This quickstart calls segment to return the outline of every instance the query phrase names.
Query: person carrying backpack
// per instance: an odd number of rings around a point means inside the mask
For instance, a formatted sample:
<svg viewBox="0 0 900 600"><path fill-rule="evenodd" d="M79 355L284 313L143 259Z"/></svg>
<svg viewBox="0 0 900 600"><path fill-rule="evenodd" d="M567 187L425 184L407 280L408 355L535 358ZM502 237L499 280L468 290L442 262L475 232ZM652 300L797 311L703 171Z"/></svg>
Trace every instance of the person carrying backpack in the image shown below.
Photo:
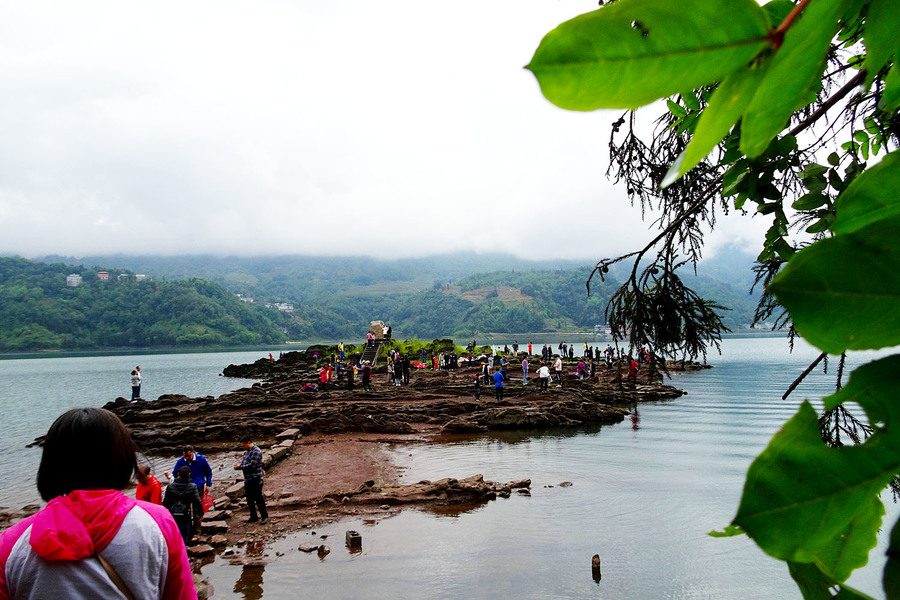
<svg viewBox="0 0 900 600"><path fill-rule="evenodd" d="M200 520L204 512L197 486L191 480L191 471L189 466L183 466L178 469L176 481L167 486L163 500L163 506L169 510L177 525L185 543L191 539L196 531Z"/></svg>

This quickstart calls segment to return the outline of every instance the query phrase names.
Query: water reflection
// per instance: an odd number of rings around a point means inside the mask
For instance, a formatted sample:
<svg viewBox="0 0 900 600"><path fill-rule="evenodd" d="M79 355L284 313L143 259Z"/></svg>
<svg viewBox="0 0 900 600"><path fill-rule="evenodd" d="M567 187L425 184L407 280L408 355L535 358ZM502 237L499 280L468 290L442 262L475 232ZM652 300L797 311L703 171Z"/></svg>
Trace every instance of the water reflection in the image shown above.
<svg viewBox="0 0 900 600"><path fill-rule="evenodd" d="M245 600L259 600L263 594L263 575L265 568L264 564L253 563L244 565L240 575L233 588L233 592L240 595Z"/></svg>
<svg viewBox="0 0 900 600"><path fill-rule="evenodd" d="M448 517L457 518L461 515L479 510L490 502L490 499L478 499L468 502L457 503L444 505L434 505L423 507L421 510L439 517Z"/></svg>
<svg viewBox="0 0 900 600"><path fill-rule="evenodd" d="M242 560L243 566L239 577L235 583L233 590L234 594L240 594L244 600L259 600L263 594L263 576L265 569L265 563L262 559L266 546L264 541L250 541L245 548L245 554L246 558Z"/></svg>

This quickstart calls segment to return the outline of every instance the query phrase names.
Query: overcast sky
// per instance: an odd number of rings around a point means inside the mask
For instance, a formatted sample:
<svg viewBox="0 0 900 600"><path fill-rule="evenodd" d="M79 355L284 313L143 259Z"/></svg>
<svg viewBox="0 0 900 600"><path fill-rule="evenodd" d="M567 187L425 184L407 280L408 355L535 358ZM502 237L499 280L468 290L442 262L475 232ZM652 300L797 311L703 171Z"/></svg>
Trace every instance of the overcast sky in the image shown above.
<svg viewBox="0 0 900 600"><path fill-rule="evenodd" d="M523 69L543 35L564 20L597 7L594 0L318 1L12 1L0 3L0 75L4 91L0 105L0 253L83 255L103 253L150 254L365 254L386 258L464 250L511 253L526 258L596 258L633 249L652 236L623 192L606 180L608 125L620 112L564 112L544 100L532 75ZM756 244L767 222L749 218L727 222L714 240Z"/></svg>

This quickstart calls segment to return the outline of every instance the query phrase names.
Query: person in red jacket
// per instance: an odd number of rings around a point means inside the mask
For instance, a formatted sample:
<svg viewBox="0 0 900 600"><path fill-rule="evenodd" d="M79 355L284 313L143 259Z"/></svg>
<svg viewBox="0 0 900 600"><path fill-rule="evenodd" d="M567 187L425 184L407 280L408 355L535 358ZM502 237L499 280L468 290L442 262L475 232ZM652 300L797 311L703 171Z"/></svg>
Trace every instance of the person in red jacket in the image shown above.
<svg viewBox="0 0 900 600"><path fill-rule="evenodd" d="M161 484L152 474L149 465L142 465L136 468L136 477L138 481L135 496L136 500L141 500L156 504L162 504Z"/></svg>

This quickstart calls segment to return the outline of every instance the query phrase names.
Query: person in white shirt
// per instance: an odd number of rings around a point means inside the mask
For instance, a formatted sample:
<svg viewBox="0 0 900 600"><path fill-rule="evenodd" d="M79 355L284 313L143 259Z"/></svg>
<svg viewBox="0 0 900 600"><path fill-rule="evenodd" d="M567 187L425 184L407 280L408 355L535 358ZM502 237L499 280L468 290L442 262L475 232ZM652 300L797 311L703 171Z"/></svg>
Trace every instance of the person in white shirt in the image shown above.
<svg viewBox="0 0 900 600"><path fill-rule="evenodd" d="M131 399L132 401L140 399L140 390L142 379L140 372L137 370L133 370L131 373L132 397Z"/></svg>
<svg viewBox="0 0 900 600"><path fill-rule="evenodd" d="M557 356L553 367L556 374L558 378L558 386L561 387L563 386L563 366L562 361L560 356Z"/></svg>
<svg viewBox="0 0 900 600"><path fill-rule="evenodd" d="M539 384L539 391L546 391L547 389L550 376L550 369L546 364L542 363L538 370Z"/></svg>

